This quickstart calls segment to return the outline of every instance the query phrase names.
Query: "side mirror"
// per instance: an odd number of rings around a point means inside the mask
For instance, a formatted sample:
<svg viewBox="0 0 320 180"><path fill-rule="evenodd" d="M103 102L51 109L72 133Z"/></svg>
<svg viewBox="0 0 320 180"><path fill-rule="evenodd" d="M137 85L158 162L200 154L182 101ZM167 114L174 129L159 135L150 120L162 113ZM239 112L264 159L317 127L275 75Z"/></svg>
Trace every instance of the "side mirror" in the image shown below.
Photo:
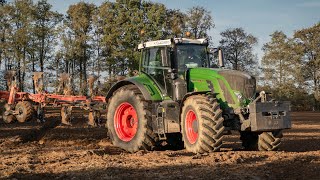
<svg viewBox="0 0 320 180"><path fill-rule="evenodd" d="M223 52L221 48L219 48L218 51L218 57L219 65L220 67L224 67L224 59Z"/></svg>
<svg viewBox="0 0 320 180"><path fill-rule="evenodd" d="M208 48L207 53L213 55L216 53L217 49L218 48Z"/></svg>
<svg viewBox="0 0 320 180"><path fill-rule="evenodd" d="M141 52L141 49L135 48L132 50L135 52Z"/></svg>
<svg viewBox="0 0 320 180"><path fill-rule="evenodd" d="M169 74L170 72L170 77L173 81L174 80L178 78L177 70L175 69L171 69L171 67L168 71Z"/></svg>

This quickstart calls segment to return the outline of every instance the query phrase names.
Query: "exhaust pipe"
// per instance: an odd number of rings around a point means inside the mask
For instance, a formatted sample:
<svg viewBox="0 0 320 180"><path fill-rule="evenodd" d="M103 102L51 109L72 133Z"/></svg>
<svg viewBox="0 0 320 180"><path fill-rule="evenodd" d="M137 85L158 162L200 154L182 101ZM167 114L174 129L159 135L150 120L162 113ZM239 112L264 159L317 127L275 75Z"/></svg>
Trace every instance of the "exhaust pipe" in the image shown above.
<svg viewBox="0 0 320 180"><path fill-rule="evenodd" d="M224 67L224 59L223 52L221 48L219 48L218 51L218 57L219 65L220 67Z"/></svg>

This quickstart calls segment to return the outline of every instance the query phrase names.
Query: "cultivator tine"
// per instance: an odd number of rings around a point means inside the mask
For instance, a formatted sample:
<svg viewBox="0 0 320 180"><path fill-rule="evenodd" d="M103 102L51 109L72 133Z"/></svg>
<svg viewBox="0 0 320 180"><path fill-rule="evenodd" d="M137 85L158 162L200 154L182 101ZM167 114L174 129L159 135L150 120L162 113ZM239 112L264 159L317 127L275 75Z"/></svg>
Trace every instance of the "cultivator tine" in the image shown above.
<svg viewBox="0 0 320 180"><path fill-rule="evenodd" d="M89 119L88 124L89 126L96 127L101 125L101 114L99 110L90 110L88 118Z"/></svg>
<svg viewBox="0 0 320 180"><path fill-rule="evenodd" d="M61 90L63 90L62 94L65 95L71 95L73 94L72 90L71 79L70 75L67 73L62 73L61 75L60 73L59 83L57 93L61 93Z"/></svg>
<svg viewBox="0 0 320 180"><path fill-rule="evenodd" d="M99 127L100 127L102 122L101 118L101 114L100 111L94 111L96 112L95 117L96 117L96 121Z"/></svg>
<svg viewBox="0 0 320 180"><path fill-rule="evenodd" d="M72 118L72 106L62 106L61 111L61 123L65 125L73 125L71 124Z"/></svg>
<svg viewBox="0 0 320 180"><path fill-rule="evenodd" d="M90 75L87 80L89 88L89 96L92 97L95 95L94 90L94 84L95 82L98 78L98 76L92 75Z"/></svg>
<svg viewBox="0 0 320 180"><path fill-rule="evenodd" d="M37 112L36 116L37 114L37 119L40 123L44 123L45 121L44 116L45 118L45 113L44 108L40 103L37 107Z"/></svg>
<svg viewBox="0 0 320 180"><path fill-rule="evenodd" d="M4 76L6 80L7 84L8 91L9 89L10 91L12 86L16 86L16 71L11 70L7 70L9 71L6 71L5 76Z"/></svg>
<svg viewBox="0 0 320 180"><path fill-rule="evenodd" d="M33 79L36 92L37 93L39 94L43 92L44 87L43 80L43 72L33 72Z"/></svg>
<svg viewBox="0 0 320 180"><path fill-rule="evenodd" d="M91 126L96 127L96 125L94 117L94 112L92 111L90 111L88 117L88 125Z"/></svg>
<svg viewBox="0 0 320 180"><path fill-rule="evenodd" d="M15 103L15 97L17 90L18 92L16 77L16 71L10 70L5 72L5 78L7 82L7 88L10 93L9 97L7 101L10 105Z"/></svg>

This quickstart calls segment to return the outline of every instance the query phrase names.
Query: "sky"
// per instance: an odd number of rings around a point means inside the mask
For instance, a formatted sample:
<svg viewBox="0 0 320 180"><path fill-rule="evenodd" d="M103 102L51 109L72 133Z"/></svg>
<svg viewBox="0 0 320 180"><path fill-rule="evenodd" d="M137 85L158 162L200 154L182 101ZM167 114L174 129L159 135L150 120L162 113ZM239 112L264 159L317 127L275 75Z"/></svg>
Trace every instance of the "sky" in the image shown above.
<svg viewBox="0 0 320 180"><path fill-rule="evenodd" d="M157 2L165 4L168 8L175 9L179 9L185 12L190 8L197 6L202 6L211 12L215 25L214 29L210 30L209 34L213 37L214 46L217 46L220 39L220 32L221 32L229 28L233 28L242 27L246 32L251 34L258 38L258 44L255 48L255 52L257 53L259 58L261 58L263 53L261 49L264 44L270 41L270 34L277 30L282 31L289 36L292 36L295 30L309 27L320 21L320 0L218 0L150 0L153 2ZM82 0L47 0L49 3L53 5L53 9L61 13L65 13L70 5L78 2ZM105 0L83 0L82 1L94 3L99 6Z"/></svg>

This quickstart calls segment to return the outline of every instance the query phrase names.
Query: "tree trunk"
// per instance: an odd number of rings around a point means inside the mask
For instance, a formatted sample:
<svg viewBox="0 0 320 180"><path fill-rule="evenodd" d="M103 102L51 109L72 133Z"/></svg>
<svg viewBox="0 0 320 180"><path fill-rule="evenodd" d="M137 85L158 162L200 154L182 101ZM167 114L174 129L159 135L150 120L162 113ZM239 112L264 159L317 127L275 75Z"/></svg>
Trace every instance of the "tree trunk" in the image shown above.
<svg viewBox="0 0 320 180"><path fill-rule="evenodd" d="M283 72L282 61L280 58L279 69L279 83L278 87L280 87L279 93L280 97L280 100L282 100L282 84Z"/></svg>
<svg viewBox="0 0 320 180"><path fill-rule="evenodd" d="M83 85L82 87L83 82L82 84L83 79L83 75L82 70L83 72L82 63L81 61L83 60L80 60L79 67L80 74L78 75L80 75L79 79L80 77L79 81L80 93L80 95L84 95L81 93L83 93L83 89L82 91Z"/></svg>
<svg viewBox="0 0 320 180"><path fill-rule="evenodd" d="M1 41L2 44L4 44L5 40L5 30L3 30ZM1 48L0 53L0 68L1 70L2 60L3 48L2 50Z"/></svg>
<svg viewBox="0 0 320 180"><path fill-rule="evenodd" d="M19 86L20 91L22 87L21 86L21 60L20 55L16 55L18 56L17 59L18 63L17 61L17 67L18 71L17 73Z"/></svg>
<svg viewBox="0 0 320 180"><path fill-rule="evenodd" d="M236 52L234 63L235 63L234 66L234 70L238 70L238 54L236 50L235 54Z"/></svg>
<svg viewBox="0 0 320 180"><path fill-rule="evenodd" d="M31 56L32 60L32 72L35 72L35 60L33 52ZM35 86L33 78L32 81L33 92L35 95Z"/></svg>
<svg viewBox="0 0 320 180"><path fill-rule="evenodd" d="M319 83L317 79L317 72L312 73L314 74L313 80L314 82L314 89L313 87L315 93L317 90L318 85L319 87L318 83ZM314 95L314 101L315 109L316 111L320 110L320 105L318 101Z"/></svg>
<svg viewBox="0 0 320 180"><path fill-rule="evenodd" d="M69 68L69 60L65 60L65 67L64 72L71 73L71 70Z"/></svg>
<svg viewBox="0 0 320 180"><path fill-rule="evenodd" d="M59 58L57 58L56 61L56 80L58 80L59 76ZM58 89L57 90L58 86L57 84L56 87L56 93ZM66 70L66 72L67 72L67 71Z"/></svg>
<svg viewBox="0 0 320 180"><path fill-rule="evenodd" d="M112 67L111 63L108 63L108 74L109 78L111 78L112 68Z"/></svg>
<svg viewBox="0 0 320 180"><path fill-rule="evenodd" d="M87 68L86 61L85 59L83 62L83 94L86 95L87 95L87 76L86 72Z"/></svg>
<svg viewBox="0 0 320 180"><path fill-rule="evenodd" d="M44 47L45 41L44 37L41 37L41 44L40 49L41 47L40 52L40 67L42 73L44 70Z"/></svg>
<svg viewBox="0 0 320 180"><path fill-rule="evenodd" d="M24 91L24 85L26 73L26 65L27 67L26 62L26 49L24 46L23 51L23 69L22 74L21 91Z"/></svg>

